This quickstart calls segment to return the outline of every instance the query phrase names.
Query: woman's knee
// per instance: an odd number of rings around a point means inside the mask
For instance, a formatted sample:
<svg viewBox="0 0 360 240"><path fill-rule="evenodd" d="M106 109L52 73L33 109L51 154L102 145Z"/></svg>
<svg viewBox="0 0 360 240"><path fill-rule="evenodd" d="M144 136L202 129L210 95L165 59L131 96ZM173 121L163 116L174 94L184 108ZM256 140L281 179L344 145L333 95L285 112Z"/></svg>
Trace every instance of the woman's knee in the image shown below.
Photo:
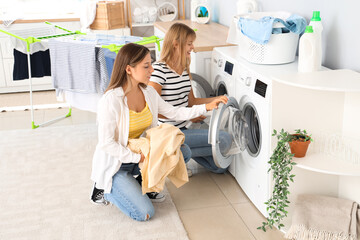
<svg viewBox="0 0 360 240"><path fill-rule="evenodd" d="M182 152L185 163L187 163L191 158L191 153L192 155L190 147L186 144L182 144L180 150L181 148L181 152Z"/></svg>
<svg viewBox="0 0 360 240"><path fill-rule="evenodd" d="M140 210L133 213L130 213L130 217L135 220L138 221L147 221L151 219L154 215L155 214L155 210L153 206L148 206L150 207L146 208Z"/></svg>

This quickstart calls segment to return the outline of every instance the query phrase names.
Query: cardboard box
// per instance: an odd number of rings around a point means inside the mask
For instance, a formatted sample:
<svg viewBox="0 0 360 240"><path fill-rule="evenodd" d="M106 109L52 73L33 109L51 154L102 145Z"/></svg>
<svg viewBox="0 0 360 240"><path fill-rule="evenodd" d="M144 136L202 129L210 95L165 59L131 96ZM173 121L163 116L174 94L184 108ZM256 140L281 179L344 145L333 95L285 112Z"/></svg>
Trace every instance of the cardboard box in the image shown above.
<svg viewBox="0 0 360 240"><path fill-rule="evenodd" d="M106 30L120 28L124 28L125 26L124 2L114 1L101 1L97 3L96 14L95 18L93 22L90 26L91 29L98 30Z"/></svg>

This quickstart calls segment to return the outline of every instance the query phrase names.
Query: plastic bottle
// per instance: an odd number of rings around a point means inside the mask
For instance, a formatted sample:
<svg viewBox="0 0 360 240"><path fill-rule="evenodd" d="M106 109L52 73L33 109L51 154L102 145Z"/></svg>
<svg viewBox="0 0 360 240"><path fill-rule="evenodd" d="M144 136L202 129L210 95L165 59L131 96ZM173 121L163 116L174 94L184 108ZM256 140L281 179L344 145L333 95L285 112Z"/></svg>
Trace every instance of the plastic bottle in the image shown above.
<svg viewBox="0 0 360 240"><path fill-rule="evenodd" d="M320 11L313 11L313 15L309 25L313 27L313 30L316 37L316 47L317 55L319 56L318 61L316 67L317 70L320 70L322 65L322 35L323 27L320 16Z"/></svg>
<svg viewBox="0 0 360 240"><path fill-rule="evenodd" d="M317 52L316 49L316 37L313 31L312 26L306 26L306 28L305 33L301 36L299 44L299 52L298 67L298 71L301 72L309 72L318 71L317 67L319 60L318 50Z"/></svg>

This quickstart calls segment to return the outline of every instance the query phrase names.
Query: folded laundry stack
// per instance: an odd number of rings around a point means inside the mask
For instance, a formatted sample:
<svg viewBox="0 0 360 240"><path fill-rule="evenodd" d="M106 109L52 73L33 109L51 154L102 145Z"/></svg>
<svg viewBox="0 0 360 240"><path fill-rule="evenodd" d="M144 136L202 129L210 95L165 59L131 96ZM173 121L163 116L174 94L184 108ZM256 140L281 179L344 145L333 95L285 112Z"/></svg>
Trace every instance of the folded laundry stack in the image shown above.
<svg viewBox="0 0 360 240"><path fill-rule="evenodd" d="M285 236L287 239L302 240L357 240L357 228L359 232L359 222L360 212L358 203L350 200L318 195L299 195L296 202L295 207L294 214L292 218L292 223L291 227Z"/></svg>

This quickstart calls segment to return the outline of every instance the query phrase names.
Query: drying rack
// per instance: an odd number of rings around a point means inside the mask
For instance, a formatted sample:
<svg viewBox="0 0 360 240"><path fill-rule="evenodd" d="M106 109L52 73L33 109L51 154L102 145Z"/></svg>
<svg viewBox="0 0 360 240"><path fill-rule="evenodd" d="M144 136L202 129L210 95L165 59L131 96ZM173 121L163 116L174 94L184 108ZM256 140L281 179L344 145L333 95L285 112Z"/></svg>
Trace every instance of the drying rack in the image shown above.
<svg viewBox="0 0 360 240"><path fill-rule="evenodd" d="M58 34L45 36L35 37L27 37L25 38L4 30L0 29L0 32L4 33L25 42L26 43L26 47L28 66L29 85L30 97L31 122L32 130L42 126L53 123L62 119L70 117L72 109L69 105L69 110L67 114L63 116L44 122L40 124L36 125L34 121L34 113L32 89L31 61L30 60L30 48L31 44L38 42L45 41L52 38L56 38L68 36L74 36L74 37L87 34L79 31L72 31L51 23L49 22L43 22L46 24L51 25L57 29L64 31L65 33ZM160 43L161 39L155 36L149 37L143 37L143 39L139 41L133 42L142 45L144 45L152 43L156 43L160 52ZM126 44L119 45L113 44L107 45L96 45L96 47L100 47L108 49L113 52L118 53L121 47Z"/></svg>

